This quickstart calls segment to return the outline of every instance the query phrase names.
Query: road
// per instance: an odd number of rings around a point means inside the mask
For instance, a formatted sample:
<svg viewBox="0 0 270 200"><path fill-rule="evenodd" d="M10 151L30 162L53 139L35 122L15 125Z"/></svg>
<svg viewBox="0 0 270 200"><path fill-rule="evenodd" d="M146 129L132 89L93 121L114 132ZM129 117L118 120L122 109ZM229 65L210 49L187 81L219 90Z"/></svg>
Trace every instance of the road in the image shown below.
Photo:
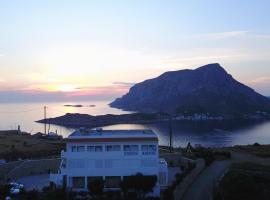
<svg viewBox="0 0 270 200"><path fill-rule="evenodd" d="M35 189L36 190L42 191L43 187L48 186L49 186L50 181L49 180L49 175L47 174L43 174L41 175L35 175L31 176L23 177L17 180L16 182L23 184L25 188L27 191Z"/></svg>
<svg viewBox="0 0 270 200"><path fill-rule="evenodd" d="M214 186L218 180L219 178L226 170L230 165L232 161L226 160L224 161L215 161L199 175L189 188L184 195L183 200L208 200L212 199L212 195Z"/></svg>

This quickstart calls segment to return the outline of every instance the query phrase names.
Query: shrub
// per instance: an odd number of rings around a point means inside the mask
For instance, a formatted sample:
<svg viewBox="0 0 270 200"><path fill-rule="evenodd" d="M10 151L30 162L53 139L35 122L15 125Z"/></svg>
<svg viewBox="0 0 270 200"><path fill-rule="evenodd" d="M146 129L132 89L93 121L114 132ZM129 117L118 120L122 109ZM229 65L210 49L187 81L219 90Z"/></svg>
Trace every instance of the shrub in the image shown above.
<svg viewBox="0 0 270 200"><path fill-rule="evenodd" d="M101 196L103 194L104 186L104 181L99 179L96 179L92 181L88 184L88 189L91 196L96 197Z"/></svg>
<svg viewBox="0 0 270 200"><path fill-rule="evenodd" d="M130 176L124 178L124 179L121 183L121 188L123 192L125 197L127 197L129 192L133 190L137 199L144 199L146 194L154 191L153 190L153 189L156 184L157 180L157 177L155 176L144 176L144 175L140 173L136 173L138 174ZM128 199L130 199L129 197Z"/></svg>

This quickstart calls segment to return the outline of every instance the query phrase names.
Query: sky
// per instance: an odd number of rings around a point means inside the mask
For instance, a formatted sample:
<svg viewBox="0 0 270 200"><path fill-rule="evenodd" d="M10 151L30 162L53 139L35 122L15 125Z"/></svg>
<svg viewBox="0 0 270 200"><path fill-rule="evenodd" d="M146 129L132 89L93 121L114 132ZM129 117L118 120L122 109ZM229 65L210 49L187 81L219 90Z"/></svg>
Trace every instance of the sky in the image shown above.
<svg viewBox="0 0 270 200"><path fill-rule="evenodd" d="M218 62L236 79L253 88L263 95L270 96L270 1L266 0L247 1L243 0L191 0L187 1L159 0L72 0L0 0L0 102L50 101L81 100L111 100L126 93L133 84L155 77L167 71L186 69L193 69L209 63Z"/></svg>

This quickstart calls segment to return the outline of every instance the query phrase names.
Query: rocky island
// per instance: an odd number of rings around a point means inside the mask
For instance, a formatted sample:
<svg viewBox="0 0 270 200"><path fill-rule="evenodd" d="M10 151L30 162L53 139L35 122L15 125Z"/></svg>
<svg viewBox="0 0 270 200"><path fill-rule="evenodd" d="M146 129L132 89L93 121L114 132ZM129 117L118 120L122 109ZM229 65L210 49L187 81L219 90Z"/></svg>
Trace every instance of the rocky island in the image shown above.
<svg viewBox="0 0 270 200"><path fill-rule="evenodd" d="M68 113L59 117L46 119L46 123L60 125L68 127L79 127L83 126L92 128L97 127L116 124L139 124L152 123L160 121L168 121L170 118L174 120L204 121L209 120L244 119L270 119L270 99L259 94L252 89L237 81L218 64L214 63L203 66L193 70L183 70L167 72L156 78L150 79L134 85L127 94L109 104L113 107L132 111L136 111L136 113L117 115L110 114L94 116L86 114L72 113ZM45 123L45 120L38 120L39 123Z"/></svg>
<svg viewBox="0 0 270 200"><path fill-rule="evenodd" d="M137 113L129 114L115 115L111 114L94 116L86 114L72 113L67 113L65 115L53 118L49 118L45 121L44 119L36 121L36 122L40 123L44 123L60 125L68 127L72 127L76 128L81 127L86 127L91 128L109 125L118 124L141 124L159 121L163 119L162 115L158 114L151 114Z"/></svg>
<svg viewBox="0 0 270 200"><path fill-rule="evenodd" d="M270 102L269 98L263 96L247 86L237 81L229 74L217 63L213 63L198 68L194 70L183 70L167 72L156 78L150 79L137 84L130 88L129 92L120 98L118 98L110 104L113 107L128 110L142 112L152 112L150 113L161 112L184 115L205 114L209 114L213 116L234 117L243 117L256 114L257 113L264 113L266 114L270 112Z"/></svg>

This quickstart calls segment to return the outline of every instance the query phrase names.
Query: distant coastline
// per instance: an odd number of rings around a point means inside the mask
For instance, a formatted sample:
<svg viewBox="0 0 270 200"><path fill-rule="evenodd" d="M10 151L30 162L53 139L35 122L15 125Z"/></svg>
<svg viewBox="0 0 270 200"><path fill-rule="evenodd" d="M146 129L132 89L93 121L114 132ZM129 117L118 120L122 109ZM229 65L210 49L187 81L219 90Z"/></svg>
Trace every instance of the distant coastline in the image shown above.
<svg viewBox="0 0 270 200"><path fill-rule="evenodd" d="M75 105L71 104L66 104L63 106L68 107L95 107L95 105L94 104L88 105L74 104Z"/></svg>
<svg viewBox="0 0 270 200"><path fill-rule="evenodd" d="M270 115L262 112L258 112L253 114L247 115L247 114L240 117L238 116L213 116L206 114L198 114L196 113L192 115L183 115L179 114L179 115L168 116L168 114L160 113L136 113L115 115L111 114L94 116L86 114L72 113L68 113L64 115L58 117L39 120L35 122L41 123L45 123L75 128L80 127L89 127L91 128L111 125L122 124L146 124L159 122L172 120L177 121L194 121L198 122L203 121L212 121L235 120L239 119L244 120L265 120L270 119Z"/></svg>

